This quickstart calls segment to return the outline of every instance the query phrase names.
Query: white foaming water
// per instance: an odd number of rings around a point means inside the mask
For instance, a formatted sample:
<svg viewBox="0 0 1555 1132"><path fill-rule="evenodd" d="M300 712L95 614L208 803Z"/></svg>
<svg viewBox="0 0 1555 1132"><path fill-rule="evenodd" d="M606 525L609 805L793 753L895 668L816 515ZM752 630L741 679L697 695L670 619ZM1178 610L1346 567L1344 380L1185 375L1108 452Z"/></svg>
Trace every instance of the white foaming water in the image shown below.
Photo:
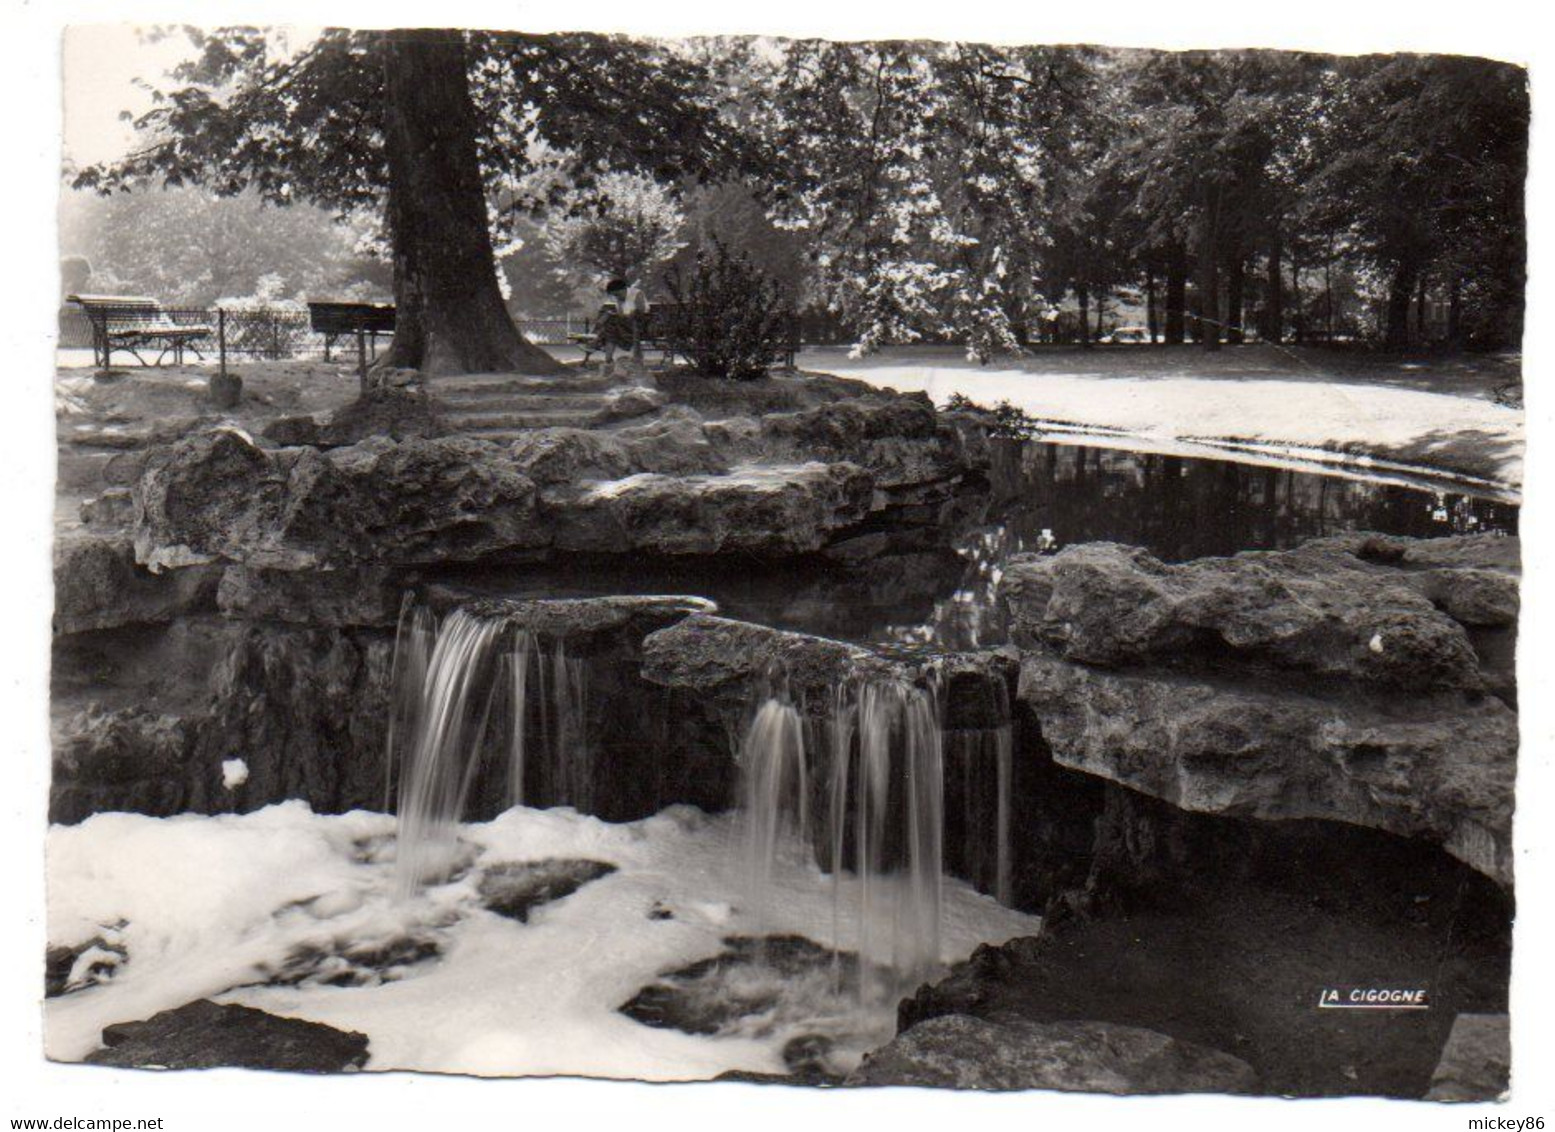
<svg viewBox="0 0 1555 1132"><path fill-rule="evenodd" d="M708 1079L730 1070L782 1073L784 1043L793 1033L828 1032L805 1017L798 1028L766 1027L712 1037L642 1026L617 1009L662 973L721 953L728 934L788 933L846 950L856 948L856 923L830 933L835 879L845 907L859 905L857 877L828 878L814 865L776 870L760 924L744 907L744 829L733 815L711 816L680 806L638 823L610 824L566 810L513 809L490 822L463 825L471 871L405 900L394 896L393 817L377 814L314 815L302 802L290 802L243 815L156 817L101 813L76 826L54 826L48 834L48 939L60 945L82 944L114 925L128 957L109 982L45 1002L48 1056L76 1061L99 1045L102 1027L209 997L363 1033L370 1039L368 1070L417 1070L503 1076L567 1074L660 1080ZM442 953L377 986L262 985L298 948L335 949L341 940L387 945L406 934L435 939ZM485 869L548 858L585 858L613 863L617 871L533 912L526 924L484 909L478 890ZM1039 919L1005 908L958 880L945 881L939 963L962 961L981 943L998 943L1039 931ZM883 1012L884 1031L867 1045L890 1037L890 1012ZM783 986L802 1000L814 990Z"/></svg>

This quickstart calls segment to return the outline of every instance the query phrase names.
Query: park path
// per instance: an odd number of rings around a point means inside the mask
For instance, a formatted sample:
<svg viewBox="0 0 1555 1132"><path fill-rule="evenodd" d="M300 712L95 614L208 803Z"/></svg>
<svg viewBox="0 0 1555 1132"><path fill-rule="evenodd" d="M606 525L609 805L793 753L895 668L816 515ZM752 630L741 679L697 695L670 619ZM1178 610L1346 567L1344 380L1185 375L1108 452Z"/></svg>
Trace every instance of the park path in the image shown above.
<svg viewBox="0 0 1555 1132"><path fill-rule="evenodd" d="M1006 401L1040 420L1077 428L1122 433L1156 442L1202 443L1231 452L1289 453L1347 465L1388 464L1439 473L1517 493L1522 483L1525 428L1523 412L1471 392L1436 392L1389 383L1303 373L1280 377L1222 373L1199 376L1177 372L1151 374L1051 372L1040 363L980 366L941 354L851 360L841 350L815 350L801 355L800 365L907 392L925 391L939 405L957 393L988 407Z"/></svg>

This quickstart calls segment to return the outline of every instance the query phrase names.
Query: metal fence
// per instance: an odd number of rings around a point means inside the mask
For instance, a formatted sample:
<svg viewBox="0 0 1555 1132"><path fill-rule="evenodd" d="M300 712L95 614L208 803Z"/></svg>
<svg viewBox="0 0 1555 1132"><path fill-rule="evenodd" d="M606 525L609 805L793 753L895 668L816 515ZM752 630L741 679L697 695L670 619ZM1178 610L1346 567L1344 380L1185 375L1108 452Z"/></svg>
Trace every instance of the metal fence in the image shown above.
<svg viewBox="0 0 1555 1132"><path fill-rule="evenodd" d="M187 308L158 308L155 315L157 324L193 330L208 329L208 336L188 341L186 361L216 361L224 353L229 360L332 360L344 352L354 356L355 341L340 341L342 335L326 335L313 330L307 309L283 308ZM544 346L571 345L572 335L590 332L592 316L571 315L551 318L516 320L519 328L531 342ZM59 349L89 350L94 348L93 325L84 308L69 303L59 308ZM142 349L137 356L144 364L155 364L157 350ZM371 350L381 349L383 342L373 341ZM124 347L114 347L115 355L126 353Z"/></svg>

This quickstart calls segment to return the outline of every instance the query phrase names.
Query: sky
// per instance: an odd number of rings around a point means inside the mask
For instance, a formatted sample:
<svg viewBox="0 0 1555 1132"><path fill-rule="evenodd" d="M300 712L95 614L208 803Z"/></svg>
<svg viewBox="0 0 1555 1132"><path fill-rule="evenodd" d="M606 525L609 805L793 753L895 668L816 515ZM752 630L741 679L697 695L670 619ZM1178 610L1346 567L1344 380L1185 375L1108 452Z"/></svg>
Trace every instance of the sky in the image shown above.
<svg viewBox="0 0 1555 1132"><path fill-rule="evenodd" d="M65 158L81 165L92 164L122 156L134 142L134 130L119 116L126 111L137 115L152 107L150 93L136 84L137 78L155 82L191 52L188 40L179 34L151 44L142 40L144 28L126 24L80 25L66 29L63 40L64 107L63 150Z"/></svg>

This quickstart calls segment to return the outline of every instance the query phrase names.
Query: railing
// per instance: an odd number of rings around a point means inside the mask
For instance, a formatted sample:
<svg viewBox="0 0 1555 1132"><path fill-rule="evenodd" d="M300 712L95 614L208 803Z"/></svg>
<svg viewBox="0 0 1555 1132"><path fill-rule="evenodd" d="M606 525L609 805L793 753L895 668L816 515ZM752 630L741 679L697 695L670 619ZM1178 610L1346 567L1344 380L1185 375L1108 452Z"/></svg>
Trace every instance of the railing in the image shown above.
<svg viewBox="0 0 1555 1132"><path fill-rule="evenodd" d="M288 308L169 308L159 309L173 325L208 326L215 330L206 361L218 357L224 344L227 357L255 360L324 359L326 350L325 335L312 331L308 310ZM590 331L593 318L584 314L558 317L516 320L519 328L530 342L544 346L571 345L571 335ZM84 309L69 303L59 308L59 349L93 349L93 328Z"/></svg>

